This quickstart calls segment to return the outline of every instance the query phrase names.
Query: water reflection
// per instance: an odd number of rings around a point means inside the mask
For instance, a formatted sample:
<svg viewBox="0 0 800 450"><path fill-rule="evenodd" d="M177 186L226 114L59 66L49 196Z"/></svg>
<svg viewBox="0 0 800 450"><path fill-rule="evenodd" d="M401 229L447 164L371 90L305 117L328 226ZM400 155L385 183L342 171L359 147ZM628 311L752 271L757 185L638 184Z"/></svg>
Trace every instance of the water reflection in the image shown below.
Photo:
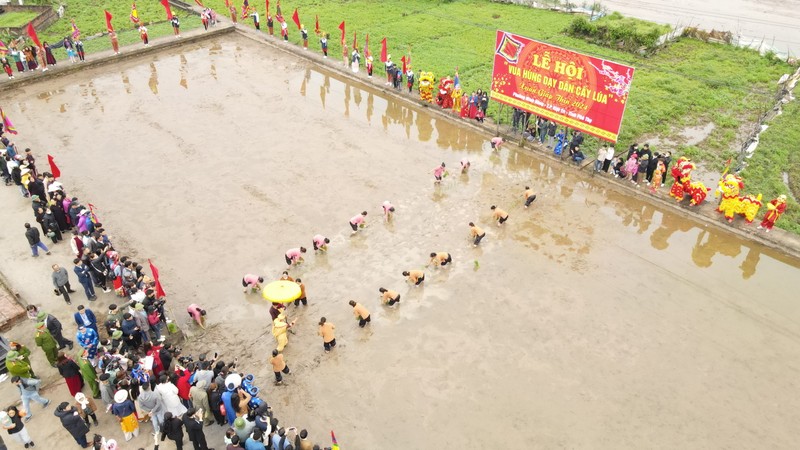
<svg viewBox="0 0 800 450"><path fill-rule="evenodd" d="M330 79L329 75L325 74L323 83L320 87L320 98L323 109L325 109L326 105L326 97L330 92Z"/></svg>
<svg viewBox="0 0 800 450"><path fill-rule="evenodd" d="M683 218L681 218L674 214L667 212L665 213L661 213L661 221L659 227L651 233L650 238L651 246L658 250L666 250L669 246L669 240L673 233L680 230L683 234L689 232L693 227L692 222Z"/></svg>
<svg viewBox="0 0 800 450"><path fill-rule="evenodd" d="M222 48L221 43L222 42L214 40L216 41L212 41L212 43L210 47L208 47L208 55L210 56L217 55L221 53L222 53Z"/></svg>
<svg viewBox="0 0 800 450"><path fill-rule="evenodd" d="M706 268L712 266L712 259L718 252L731 258L737 257L741 250L741 245L735 239L731 239L727 236L724 236L720 233L710 232L706 230L701 230L697 235L695 244L692 250L692 259L697 267Z"/></svg>
<svg viewBox="0 0 800 450"><path fill-rule="evenodd" d="M47 103L53 97L60 94L64 93L64 89L56 89L58 90L40 92L37 96L38 99L45 100Z"/></svg>
<svg viewBox="0 0 800 450"><path fill-rule="evenodd" d="M149 87L153 94L158 94L158 75L156 67L153 61L149 64L150 68L150 76L148 82Z"/></svg>
<svg viewBox="0 0 800 450"><path fill-rule="evenodd" d="M742 271L742 278L746 280L750 278L755 274L759 261L760 261L761 251L754 246L750 247L747 255L744 259L742 263L739 267Z"/></svg>
<svg viewBox="0 0 800 450"><path fill-rule="evenodd" d="M368 95L367 104L367 108L366 112L367 122L371 124L371 120L374 112L374 96L372 92L371 91Z"/></svg>
<svg viewBox="0 0 800 450"><path fill-rule="evenodd" d="M418 140L422 142L427 142L431 140L432 135L433 131L433 127L431 123L431 117L427 114L416 114L416 125L418 133Z"/></svg>
<svg viewBox="0 0 800 450"><path fill-rule="evenodd" d="M345 117L349 117L350 113L351 87L349 84L345 85L343 100L344 100L344 115Z"/></svg>
<svg viewBox="0 0 800 450"><path fill-rule="evenodd" d="M122 83L127 94L131 94L131 86L129 78L126 72L121 72Z"/></svg>
<svg viewBox="0 0 800 450"><path fill-rule="evenodd" d="M180 66L179 71L181 76L179 84L186 89L188 89L187 74L187 60L184 54L180 54Z"/></svg>
<svg viewBox="0 0 800 450"><path fill-rule="evenodd" d="M311 70L307 68L304 75L303 80L301 84L300 90L300 94L304 97L306 96L306 92L308 81L310 80L311 76Z"/></svg>

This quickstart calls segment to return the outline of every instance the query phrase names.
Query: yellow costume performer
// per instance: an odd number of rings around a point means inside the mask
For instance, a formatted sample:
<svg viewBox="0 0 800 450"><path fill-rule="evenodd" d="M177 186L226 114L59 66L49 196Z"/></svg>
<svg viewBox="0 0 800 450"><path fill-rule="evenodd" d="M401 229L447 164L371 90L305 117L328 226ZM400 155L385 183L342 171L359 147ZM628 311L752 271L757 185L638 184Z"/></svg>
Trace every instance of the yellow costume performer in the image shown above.
<svg viewBox="0 0 800 450"><path fill-rule="evenodd" d="M461 101L463 95L463 91L460 84L456 84L453 90L451 95L453 100L452 110L460 114L462 104Z"/></svg>
<svg viewBox="0 0 800 450"><path fill-rule="evenodd" d="M419 88L420 96L421 100L428 102L433 102L433 93L435 78L432 72L420 72Z"/></svg>
<svg viewBox="0 0 800 450"><path fill-rule="evenodd" d="M288 343L288 330L290 326L286 321L285 313L281 312L273 322L273 326L272 333L275 338L277 343L277 347L276 347L279 352L282 352L285 347Z"/></svg>
<svg viewBox="0 0 800 450"><path fill-rule="evenodd" d="M741 195L744 185L742 178L737 175L731 174L727 174L719 181L719 190L722 194L722 199L717 209L718 212L723 213L728 222L732 222L736 214L740 214L744 216L747 223L752 223L760 208L762 195L760 194L756 196L752 195Z"/></svg>

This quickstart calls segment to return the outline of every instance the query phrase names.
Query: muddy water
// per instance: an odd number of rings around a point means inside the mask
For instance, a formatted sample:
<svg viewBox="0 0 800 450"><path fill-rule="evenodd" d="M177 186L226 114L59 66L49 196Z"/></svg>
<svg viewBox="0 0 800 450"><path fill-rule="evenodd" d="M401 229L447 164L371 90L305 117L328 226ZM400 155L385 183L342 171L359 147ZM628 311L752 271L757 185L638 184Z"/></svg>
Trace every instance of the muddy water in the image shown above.
<svg viewBox="0 0 800 450"><path fill-rule="evenodd" d="M231 38L31 86L2 102L31 148L56 154L70 193L91 200L118 243L157 263L178 318L187 304L196 301L209 309L209 330L194 333L186 348L218 350L226 358L239 356L245 370L256 374L284 424L309 428L312 437L323 442L332 428L345 449L536 447L603 448L792 447L800 408L796 375L800 362L797 292L800 264L738 238L620 195L560 167L507 147L493 154L483 136L385 98L375 90L342 82L337 76L242 38ZM328 255L308 255L304 264L290 271L306 283L310 305L297 310L296 332L285 352L292 373L283 387L272 387L265 356L274 348L264 301L241 295L241 275L250 271L275 277L284 269L283 252L293 246L308 245L316 232L332 239ZM46 262L30 262L24 246L0 267L10 278L23 280L20 290L68 318L45 282L33 283L27 266L46 273ZM447 270L428 269L424 288L405 286L401 271L424 266L431 251L450 251L455 264ZM337 350L325 355L315 325L323 314L337 326ZM372 313L372 323L362 331L353 319L348 299L361 300ZM378 287L400 290L402 303L392 310L378 305ZM477 249L466 239L470 220L482 225L489 235ZM500 229L491 223L489 207L494 203L510 212L510 220ZM365 209L369 227L351 237L347 219ZM522 209L521 192L529 184L540 194L532 209ZM393 222L382 222L379 204L389 198L398 208ZM444 160L451 169L441 186L433 186L432 169ZM464 156L474 163L469 173L461 176L455 168ZM206 435L220 449L222 430L212 426ZM11 190L4 190L8 202L21 202ZM68 249L60 248L56 258L68 261ZM28 205L18 205L18 216L29 215Z"/></svg>

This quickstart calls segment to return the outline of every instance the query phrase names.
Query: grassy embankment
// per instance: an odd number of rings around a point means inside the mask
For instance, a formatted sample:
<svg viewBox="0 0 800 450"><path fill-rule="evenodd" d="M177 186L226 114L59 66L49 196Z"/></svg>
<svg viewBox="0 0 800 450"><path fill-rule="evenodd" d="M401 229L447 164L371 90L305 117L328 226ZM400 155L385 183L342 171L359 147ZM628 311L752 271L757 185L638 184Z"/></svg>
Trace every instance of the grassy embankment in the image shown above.
<svg viewBox="0 0 800 450"><path fill-rule="evenodd" d="M747 190L753 192L761 192L765 194L764 203L768 202L778 194L787 192L787 187L783 177L785 172L788 181L789 187L794 197L789 196L787 211L776 225L800 235L800 206L796 200L800 195L800 151L798 147L800 143L800 103L797 99L785 106L782 114L769 123L770 128L761 135L759 145L752 158L748 162L748 166L740 173L745 181ZM753 189L752 186L756 186L761 189ZM765 207L761 210L766 211Z"/></svg>
<svg viewBox="0 0 800 450"><path fill-rule="evenodd" d="M126 45L141 42L138 31L134 29L133 24L129 17L131 12L131 1L125 0L107 0L101 3L91 0L72 0L67 5L65 15L45 30L36 30L41 41L56 42L71 34L70 19L74 18L78 27L81 31L81 38L87 53L110 50L111 46L108 36L98 36L106 31L106 25L103 10L107 9L113 16L112 24L117 32L120 45ZM141 2L137 3L140 19L148 29L148 34L151 41L156 38L173 34L172 27L166 20L166 12L159 2L153 1ZM172 8L173 13L180 18L181 30L187 30L200 27L201 23L198 16L188 14L176 8ZM66 51L62 48L55 50L55 55L58 60L66 59Z"/></svg>
<svg viewBox="0 0 800 450"><path fill-rule="evenodd" d="M32 20L36 18L38 14L34 12L22 11L13 11L0 14L0 27L5 27L14 28L23 26L28 24Z"/></svg>

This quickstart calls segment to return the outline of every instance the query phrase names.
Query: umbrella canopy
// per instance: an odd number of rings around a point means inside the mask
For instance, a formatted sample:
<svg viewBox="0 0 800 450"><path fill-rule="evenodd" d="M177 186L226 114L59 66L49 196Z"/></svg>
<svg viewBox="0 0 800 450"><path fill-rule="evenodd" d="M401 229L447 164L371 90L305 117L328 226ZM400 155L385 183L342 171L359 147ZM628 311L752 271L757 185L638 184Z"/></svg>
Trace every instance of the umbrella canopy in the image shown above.
<svg viewBox="0 0 800 450"><path fill-rule="evenodd" d="M284 280L279 280L267 284L262 290L262 297L266 300L275 303L289 303L299 298L301 294L300 286L295 282Z"/></svg>

